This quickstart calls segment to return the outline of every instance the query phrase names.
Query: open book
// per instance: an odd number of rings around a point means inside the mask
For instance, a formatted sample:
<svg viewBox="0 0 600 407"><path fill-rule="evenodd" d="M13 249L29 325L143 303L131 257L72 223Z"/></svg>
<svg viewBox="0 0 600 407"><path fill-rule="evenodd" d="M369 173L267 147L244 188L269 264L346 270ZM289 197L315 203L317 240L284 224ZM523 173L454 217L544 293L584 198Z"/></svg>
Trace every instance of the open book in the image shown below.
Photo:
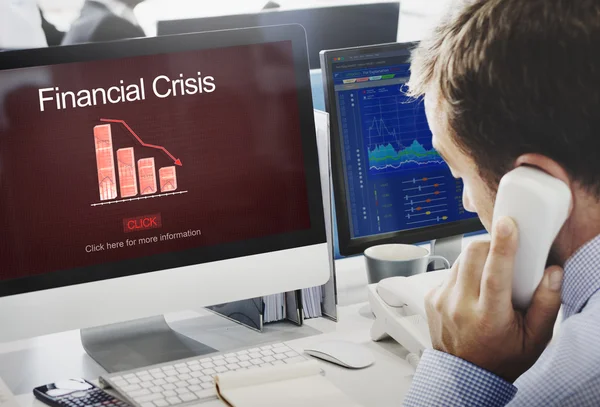
<svg viewBox="0 0 600 407"><path fill-rule="evenodd" d="M259 368L250 370L231 372L215 376L215 382L219 398L229 406L236 407L282 407L315 407L319 406L336 407L359 407L361 406L352 400L323 376L318 362L312 360L294 364Z"/></svg>

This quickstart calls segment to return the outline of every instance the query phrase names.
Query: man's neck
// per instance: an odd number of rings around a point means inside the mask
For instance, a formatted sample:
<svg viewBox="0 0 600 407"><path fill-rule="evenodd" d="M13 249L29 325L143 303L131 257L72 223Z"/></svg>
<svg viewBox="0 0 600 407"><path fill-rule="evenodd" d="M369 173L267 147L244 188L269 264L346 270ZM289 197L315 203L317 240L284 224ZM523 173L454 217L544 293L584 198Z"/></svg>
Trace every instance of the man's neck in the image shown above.
<svg viewBox="0 0 600 407"><path fill-rule="evenodd" d="M567 260L585 244L600 234L600 202L595 198L586 193L576 193L574 195L573 209L571 215L561 230L554 246L553 250L553 254L557 263L563 267Z"/></svg>

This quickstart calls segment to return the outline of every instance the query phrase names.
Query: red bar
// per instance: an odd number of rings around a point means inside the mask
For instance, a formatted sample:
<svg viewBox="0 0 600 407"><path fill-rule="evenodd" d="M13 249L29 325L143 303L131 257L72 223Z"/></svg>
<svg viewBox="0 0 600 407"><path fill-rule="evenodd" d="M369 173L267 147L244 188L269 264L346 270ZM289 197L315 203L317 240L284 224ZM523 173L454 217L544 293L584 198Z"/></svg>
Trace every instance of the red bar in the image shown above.
<svg viewBox="0 0 600 407"><path fill-rule="evenodd" d="M133 146L129 148L124 148L117 150L117 158L119 178L121 197L125 198L135 196L138 194L137 185L134 152Z"/></svg>
<svg viewBox="0 0 600 407"><path fill-rule="evenodd" d="M147 195L152 194L157 192L157 184L156 179L154 158L144 158L139 160L138 161L138 168L140 191L141 195Z"/></svg>
<svg viewBox="0 0 600 407"><path fill-rule="evenodd" d="M167 192L177 190L176 166L170 166L168 167L163 167L159 169L159 181L161 192Z"/></svg>
<svg viewBox="0 0 600 407"><path fill-rule="evenodd" d="M111 128L109 123L104 125L98 125L94 127L94 136L96 157L100 199L102 201L113 199L117 197L116 179L114 161Z"/></svg>
<svg viewBox="0 0 600 407"><path fill-rule="evenodd" d="M162 221L160 212L155 214L138 216L137 217L125 218L123 220L123 228L125 233L127 233L145 230L158 228L162 228Z"/></svg>

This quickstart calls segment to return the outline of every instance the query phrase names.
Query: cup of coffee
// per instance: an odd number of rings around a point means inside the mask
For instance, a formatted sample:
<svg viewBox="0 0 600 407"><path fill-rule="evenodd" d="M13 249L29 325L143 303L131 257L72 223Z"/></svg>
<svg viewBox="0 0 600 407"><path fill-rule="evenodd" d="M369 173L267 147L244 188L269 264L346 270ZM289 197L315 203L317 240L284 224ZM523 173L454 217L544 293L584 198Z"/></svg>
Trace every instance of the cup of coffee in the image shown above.
<svg viewBox="0 0 600 407"><path fill-rule="evenodd" d="M431 255L428 249L414 245L400 244L385 244L371 247L365 250L364 255L366 264L367 274L369 284L377 283L381 280L386 278L398 276L410 276L426 272L428 265L435 260L439 260L443 262L446 268L451 268L448 260L441 256Z"/></svg>

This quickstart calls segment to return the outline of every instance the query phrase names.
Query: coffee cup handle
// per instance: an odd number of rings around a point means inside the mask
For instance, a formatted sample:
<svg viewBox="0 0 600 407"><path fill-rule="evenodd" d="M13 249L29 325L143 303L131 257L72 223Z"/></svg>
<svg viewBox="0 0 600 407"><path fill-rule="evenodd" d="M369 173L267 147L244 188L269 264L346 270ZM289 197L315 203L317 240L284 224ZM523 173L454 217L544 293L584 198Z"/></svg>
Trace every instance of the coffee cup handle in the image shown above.
<svg viewBox="0 0 600 407"><path fill-rule="evenodd" d="M430 256L429 257L428 264L430 264L435 261L438 260L442 261L447 269L450 269L451 267L449 262L445 257L436 255L432 255Z"/></svg>

